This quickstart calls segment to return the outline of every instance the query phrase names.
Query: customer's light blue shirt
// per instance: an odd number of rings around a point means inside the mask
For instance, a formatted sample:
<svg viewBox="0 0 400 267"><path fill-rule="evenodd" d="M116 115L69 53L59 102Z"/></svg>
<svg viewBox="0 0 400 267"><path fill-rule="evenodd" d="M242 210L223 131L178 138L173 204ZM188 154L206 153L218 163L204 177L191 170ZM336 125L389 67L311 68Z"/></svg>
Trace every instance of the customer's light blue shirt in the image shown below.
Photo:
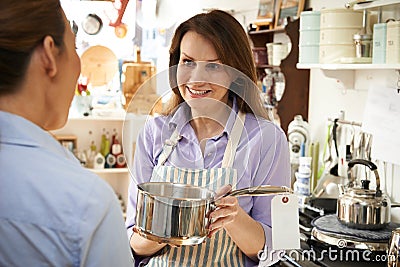
<svg viewBox="0 0 400 267"><path fill-rule="evenodd" d="M98 176L82 168L74 156L65 149L48 133L24 118L8 113L0 111L0 266L26 267L31 266L67 266L120 267L133 265L125 229L120 205L111 187Z"/></svg>
<svg viewBox="0 0 400 267"><path fill-rule="evenodd" d="M195 132L189 123L191 114L189 107L185 104L181 105L173 116L160 116L149 120L145 125L137 140L134 164L132 171L132 179L129 189L129 194L126 224L128 228L128 236L132 236L132 227L135 223L137 190L137 184L150 181L153 169L157 164L163 148L164 141L170 137L176 128L182 137L165 164L185 168L197 168L201 169L220 168L229 137L231 133L238 109L234 100L233 107L223 132L219 135L207 140L203 155ZM237 169L238 177L237 189L261 185L290 186L290 166L288 142L285 134L282 129L266 119L256 117L252 114L247 114L243 130L233 164L233 168ZM241 206L252 218L260 223L264 227L266 249L272 251L271 212L270 204L272 197L260 196L262 197L242 197L238 199ZM258 265L246 257L246 266ZM267 259L272 262L277 259Z"/></svg>

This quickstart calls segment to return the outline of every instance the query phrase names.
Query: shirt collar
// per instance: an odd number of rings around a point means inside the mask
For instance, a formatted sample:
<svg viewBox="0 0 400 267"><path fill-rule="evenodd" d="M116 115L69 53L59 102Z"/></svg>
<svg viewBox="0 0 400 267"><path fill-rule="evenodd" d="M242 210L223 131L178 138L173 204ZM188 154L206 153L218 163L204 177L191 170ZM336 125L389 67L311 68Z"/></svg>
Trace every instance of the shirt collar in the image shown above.
<svg viewBox="0 0 400 267"><path fill-rule="evenodd" d="M59 154L67 155L66 151L54 137L48 132L44 130L37 125L30 121L22 117L8 112L0 111L0 125L2 125L0 132L0 143L4 143L23 146L40 147L45 147L46 149Z"/></svg>
<svg viewBox="0 0 400 267"><path fill-rule="evenodd" d="M172 116L172 117L169 121L169 126L171 130L177 129L180 135L187 138L188 136L184 134L186 133L185 128L190 126L189 123L191 119L191 111L189 107L185 101L178 107L176 111ZM226 134L228 138L233 128L233 126L237 116L238 109L236 97L234 96L232 99L232 108L226 124L223 131L220 136Z"/></svg>

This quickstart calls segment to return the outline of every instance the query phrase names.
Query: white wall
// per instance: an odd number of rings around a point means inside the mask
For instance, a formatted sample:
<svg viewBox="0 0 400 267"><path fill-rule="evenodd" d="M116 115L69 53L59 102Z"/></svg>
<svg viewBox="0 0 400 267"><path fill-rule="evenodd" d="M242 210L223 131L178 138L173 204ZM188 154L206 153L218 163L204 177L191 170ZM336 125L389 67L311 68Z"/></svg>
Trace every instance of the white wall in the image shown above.
<svg viewBox="0 0 400 267"><path fill-rule="evenodd" d="M326 133L327 118L336 118L341 110L345 110L345 119L351 121L362 122L369 89L372 86L379 87L383 89L388 85L395 86L397 82L398 76L397 72L393 70L367 70L345 71L322 71L318 69L311 69L310 74L309 120L311 128L311 134L313 141L317 141L323 144ZM400 186L400 166L378 162L378 170L384 180L383 185L391 196L393 201L400 202L400 193L398 189ZM316 10L320 10L323 8L342 8L348 0L309 0L309 6ZM389 10L383 13L384 19L390 17L400 19L399 8ZM394 209L395 216L394 220L399 221L400 217L399 209ZM352 81L354 77L354 86ZM345 81L344 85L341 81Z"/></svg>

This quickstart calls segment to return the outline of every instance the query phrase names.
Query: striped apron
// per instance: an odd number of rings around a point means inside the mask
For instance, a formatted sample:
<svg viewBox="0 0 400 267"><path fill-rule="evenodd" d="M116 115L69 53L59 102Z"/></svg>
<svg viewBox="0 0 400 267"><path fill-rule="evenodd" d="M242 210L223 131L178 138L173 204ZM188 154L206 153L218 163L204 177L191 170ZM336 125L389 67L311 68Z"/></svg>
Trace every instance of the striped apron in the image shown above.
<svg viewBox="0 0 400 267"><path fill-rule="evenodd" d="M180 137L176 129L170 138L166 141L157 166L154 168L151 182L162 182L184 183L207 188L211 190L215 191L224 185L229 184L235 187L237 180L237 171L232 168L233 162L244 124L245 114L239 112L234 124L224 155L221 168L203 169L197 169L179 168L172 166L164 166L165 162L178 142ZM174 247L168 246L164 247L160 252L150 259L147 266L225 266L229 267L234 266L244 266L245 257L223 228L200 245Z"/></svg>

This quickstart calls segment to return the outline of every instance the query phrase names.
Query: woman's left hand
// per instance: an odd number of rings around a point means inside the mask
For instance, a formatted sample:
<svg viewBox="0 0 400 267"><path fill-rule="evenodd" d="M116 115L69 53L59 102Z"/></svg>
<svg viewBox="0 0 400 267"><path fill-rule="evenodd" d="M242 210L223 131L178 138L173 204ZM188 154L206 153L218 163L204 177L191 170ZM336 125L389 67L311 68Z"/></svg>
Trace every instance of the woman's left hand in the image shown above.
<svg viewBox="0 0 400 267"><path fill-rule="evenodd" d="M233 241L245 255L258 262L257 253L265 246L265 237L264 230L261 224L253 219L239 204L238 199L232 196L224 196L231 191L231 187L227 185L218 190L215 199L216 199L215 204L217 208L212 212L210 214L211 223L209 227L210 231L208 237L210 237L218 231L222 229L225 229L227 233ZM242 230L246 228L246 232Z"/></svg>
<svg viewBox="0 0 400 267"><path fill-rule="evenodd" d="M215 233L223 228L227 225L233 223L237 217L240 208L237 197L227 196L219 199L215 202L216 208L214 211L210 213L210 218L212 222L209 227L210 231L208 236L210 237ZM217 194L217 198L223 191L225 193L231 190L231 185L223 187Z"/></svg>

